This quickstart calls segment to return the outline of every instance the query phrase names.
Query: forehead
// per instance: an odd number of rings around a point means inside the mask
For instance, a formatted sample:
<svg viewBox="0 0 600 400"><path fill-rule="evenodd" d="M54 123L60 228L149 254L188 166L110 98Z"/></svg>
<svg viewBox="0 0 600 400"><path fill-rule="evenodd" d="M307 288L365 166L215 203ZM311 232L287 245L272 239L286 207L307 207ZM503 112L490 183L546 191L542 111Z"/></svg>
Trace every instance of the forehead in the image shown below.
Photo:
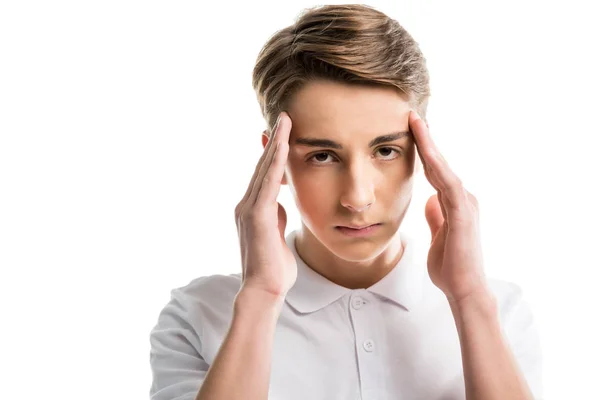
<svg viewBox="0 0 600 400"><path fill-rule="evenodd" d="M320 80L309 82L300 89L291 101L288 112L292 120L292 135L310 134L312 136L322 136L343 138L347 136L352 137L377 135L398 130L406 130L408 126L408 116L410 109L408 97L392 87L383 87L351 85L342 83Z"/></svg>

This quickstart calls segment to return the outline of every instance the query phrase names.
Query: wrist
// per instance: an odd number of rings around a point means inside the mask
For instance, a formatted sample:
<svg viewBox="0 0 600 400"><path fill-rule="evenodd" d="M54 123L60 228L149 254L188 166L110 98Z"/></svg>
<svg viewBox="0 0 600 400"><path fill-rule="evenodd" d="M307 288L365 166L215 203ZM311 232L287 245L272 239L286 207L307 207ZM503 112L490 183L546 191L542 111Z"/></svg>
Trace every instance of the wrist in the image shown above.
<svg viewBox="0 0 600 400"><path fill-rule="evenodd" d="M497 303L495 297L489 288L486 286L458 300L448 299L450 307L455 317L465 314L472 314L474 313L482 315L495 316L497 311Z"/></svg>
<svg viewBox="0 0 600 400"><path fill-rule="evenodd" d="M253 319L258 315L266 317L278 317L285 299L285 295L278 295L258 289L243 286L235 297L233 310L234 312L234 316L245 315L250 315Z"/></svg>

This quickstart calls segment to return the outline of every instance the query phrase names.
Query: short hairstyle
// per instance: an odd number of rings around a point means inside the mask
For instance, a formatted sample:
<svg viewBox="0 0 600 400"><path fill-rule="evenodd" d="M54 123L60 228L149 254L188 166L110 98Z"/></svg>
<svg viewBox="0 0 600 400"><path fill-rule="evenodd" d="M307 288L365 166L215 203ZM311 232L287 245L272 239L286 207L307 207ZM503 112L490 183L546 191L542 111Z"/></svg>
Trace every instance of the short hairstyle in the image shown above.
<svg viewBox="0 0 600 400"><path fill-rule="evenodd" d="M425 59L416 41L396 20L370 6L354 4L350 5L326 5L306 9L300 14L295 23L277 32L270 37L258 54L252 77L252 84L269 131L273 129L280 112L286 110L294 94L306 83L312 80L322 79L351 84L394 87L407 96L412 107L425 119L428 100L430 95L429 76Z"/></svg>

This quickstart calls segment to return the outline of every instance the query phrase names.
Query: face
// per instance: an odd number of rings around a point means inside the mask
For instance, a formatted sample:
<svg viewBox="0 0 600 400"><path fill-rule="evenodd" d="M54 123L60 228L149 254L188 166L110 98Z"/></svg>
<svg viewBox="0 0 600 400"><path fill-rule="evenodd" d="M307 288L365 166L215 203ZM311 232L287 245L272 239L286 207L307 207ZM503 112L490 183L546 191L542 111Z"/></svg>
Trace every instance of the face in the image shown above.
<svg viewBox="0 0 600 400"><path fill-rule="evenodd" d="M392 88L355 86L327 81L312 81L304 86L293 99L287 111L292 121L289 154L283 183L289 185L302 219L304 234L312 235L313 242L321 244L332 253L343 260L360 262L373 259L383 252L397 232L411 201L416 154L415 144L409 129L408 119L410 108L408 99ZM378 224L371 232L359 237L348 235L353 232L339 227L363 226Z"/></svg>

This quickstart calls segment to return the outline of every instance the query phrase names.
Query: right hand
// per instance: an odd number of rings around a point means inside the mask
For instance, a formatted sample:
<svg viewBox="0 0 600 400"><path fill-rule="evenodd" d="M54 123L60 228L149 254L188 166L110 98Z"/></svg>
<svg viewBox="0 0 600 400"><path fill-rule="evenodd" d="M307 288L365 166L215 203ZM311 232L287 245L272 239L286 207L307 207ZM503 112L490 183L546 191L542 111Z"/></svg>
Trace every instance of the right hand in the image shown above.
<svg viewBox="0 0 600 400"><path fill-rule="evenodd" d="M287 113L282 112L271 136L257 165L245 195L235 208L235 216L240 244L242 263L242 289L256 289L283 298L297 279L297 266L295 258L285 241L285 231L287 216L284 207L277 201L289 149L289 138L292 122Z"/></svg>

